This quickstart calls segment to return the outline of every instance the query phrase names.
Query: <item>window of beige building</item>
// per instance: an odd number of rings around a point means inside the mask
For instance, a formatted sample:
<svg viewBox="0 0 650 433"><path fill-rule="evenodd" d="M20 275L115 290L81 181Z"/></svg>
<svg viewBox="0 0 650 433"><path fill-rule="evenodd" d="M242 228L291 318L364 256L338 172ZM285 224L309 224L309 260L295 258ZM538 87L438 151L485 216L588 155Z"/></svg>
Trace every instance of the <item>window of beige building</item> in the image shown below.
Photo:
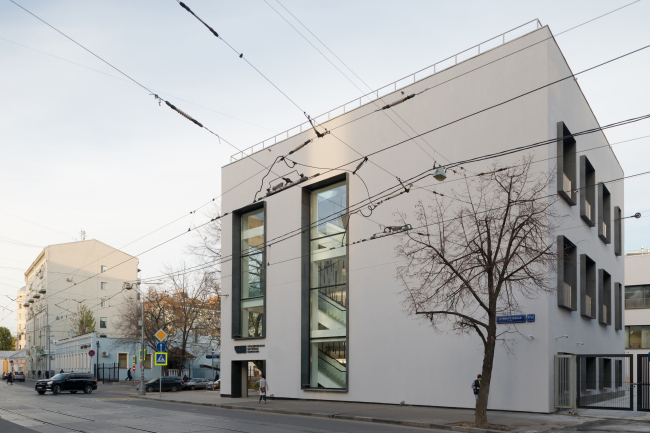
<svg viewBox="0 0 650 433"><path fill-rule="evenodd" d="M128 354L126 353L118 353L118 368L122 369L127 368L127 362Z"/></svg>
<svg viewBox="0 0 650 433"><path fill-rule="evenodd" d="M102 273L106 272L107 268L105 265L101 265L101 273Z"/></svg>
<svg viewBox="0 0 650 433"><path fill-rule="evenodd" d="M101 282L101 290L107 290L107 282Z"/></svg>
<svg viewBox="0 0 650 433"><path fill-rule="evenodd" d="M105 317L100 317L100 328L107 328L107 318Z"/></svg>

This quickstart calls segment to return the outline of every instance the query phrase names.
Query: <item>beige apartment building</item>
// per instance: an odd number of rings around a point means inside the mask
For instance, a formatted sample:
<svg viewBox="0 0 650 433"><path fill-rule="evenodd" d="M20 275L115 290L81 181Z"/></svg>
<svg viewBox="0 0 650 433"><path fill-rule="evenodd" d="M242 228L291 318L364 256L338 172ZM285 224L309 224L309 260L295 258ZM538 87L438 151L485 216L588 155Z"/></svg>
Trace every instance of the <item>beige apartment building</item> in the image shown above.
<svg viewBox="0 0 650 433"><path fill-rule="evenodd" d="M16 318L17 324L16 339L15 350L21 350L25 347L26 343L26 331L25 331L27 311L27 307L23 305L27 298L27 294L26 287L23 287L17 291L17 296L16 300L17 306L17 314Z"/></svg>
<svg viewBox="0 0 650 433"><path fill-rule="evenodd" d="M123 283L128 282L137 282L138 262L136 258L96 240L76 242L46 246L25 273L26 290L19 313L25 313L25 323L26 371L44 371L55 367L55 341L73 336L74 323L78 316L78 311L83 304L90 309L95 320L95 330L102 336L112 337L116 331L115 325L119 317L120 307L128 302L136 302L136 294L131 290L123 290Z"/></svg>

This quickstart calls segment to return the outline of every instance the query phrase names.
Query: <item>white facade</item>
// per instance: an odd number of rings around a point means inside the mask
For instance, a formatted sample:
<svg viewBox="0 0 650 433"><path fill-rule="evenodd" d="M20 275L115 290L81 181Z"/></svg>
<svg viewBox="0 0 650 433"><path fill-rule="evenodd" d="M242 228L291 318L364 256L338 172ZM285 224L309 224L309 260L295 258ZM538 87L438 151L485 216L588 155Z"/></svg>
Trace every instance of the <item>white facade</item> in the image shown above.
<svg viewBox="0 0 650 433"><path fill-rule="evenodd" d="M482 344L478 338L433 332L428 324L405 314L400 284L395 277L397 236L348 246L347 269L346 330L334 332L328 324L323 330L346 339L344 367L347 383L341 390L321 390L304 380L305 315L303 258L310 255L302 236L294 236L263 248L263 297L248 300L249 310L242 313L241 288L246 279L237 258L223 264L222 291L222 396L237 396L242 364L251 361L263 361L271 393L277 397L421 405L471 408L476 404L469 385L482 368ZM223 257L229 257L235 251L254 247L261 232L267 242L305 226L305 190L317 183L324 186L342 171L325 171L409 138L392 121L413 135L431 130L572 74L548 27L543 28L425 78L383 98L379 107L412 94L418 95L388 110L378 110L374 104L367 104L325 122L318 129L326 128L351 147L329 135L318 139L308 130L222 168L222 186L224 193L222 203L223 212L241 211L223 218ZM558 122L562 122L574 133L599 126L577 82L571 78L443 128L417 139L372 156L359 172L372 194L393 186L397 181L374 164L386 169L404 180L433 166L433 161L422 148L443 164L559 137ZM522 301L523 313L536 314L536 322L522 324L510 355L497 346L489 404L490 409L542 412L553 411L553 355L561 353L587 354L624 353L624 331L615 329L615 319L608 326L582 316L579 298L576 312L559 307L556 294ZM555 208L565 219L555 235L563 235L576 246L579 258L585 254L611 276L611 309L616 306L614 283L624 284L624 259L615 253L615 242L621 242L622 233L610 233L611 244L600 240L598 227L590 227L580 216L580 202L574 207L561 198ZM369 220L356 215L350 218L346 243L368 238L397 223L395 211L413 214L417 200L426 201L431 193L414 187L411 191L377 207ZM264 192L273 178L296 175L281 162L264 181L261 174L245 180L275 160L313 138L313 142L289 157L294 161L313 167L295 166L304 176L322 175L263 200L263 222L246 226L241 217L261 208L251 204L261 184ZM595 170L596 183L623 177L623 172L602 132L576 137L576 156L586 155ZM535 148L533 171L546 172L556 171L557 144ZM369 196L358 176L347 175L347 203L354 204ZM433 180L420 184L445 195L458 185L462 175L450 173L444 184ZM247 331L256 337L242 338L241 313L254 318L263 304L262 332L255 325ZM607 183L611 206L623 209L623 183ZM488 171L491 161L465 166L474 173ZM520 160L522 153L499 158L502 164ZM581 188L579 165L576 162L574 187ZM557 274L549 270L549 281L557 285ZM580 282L580 261L575 268L575 280ZM343 167L354 171L357 163Z"/></svg>
<svg viewBox="0 0 650 433"><path fill-rule="evenodd" d="M123 282L136 282L138 259L96 240L83 241L49 246L43 250L25 273L26 297L22 305L26 314L26 325L27 371L48 370L48 358L41 351L54 351L54 341L70 338L73 325L79 307L84 304L91 310L95 319L95 328L99 333L111 337L115 332L115 323L118 319L120 306L128 302L136 302L134 291L123 291ZM52 370L54 364L50 362L49 366Z"/></svg>

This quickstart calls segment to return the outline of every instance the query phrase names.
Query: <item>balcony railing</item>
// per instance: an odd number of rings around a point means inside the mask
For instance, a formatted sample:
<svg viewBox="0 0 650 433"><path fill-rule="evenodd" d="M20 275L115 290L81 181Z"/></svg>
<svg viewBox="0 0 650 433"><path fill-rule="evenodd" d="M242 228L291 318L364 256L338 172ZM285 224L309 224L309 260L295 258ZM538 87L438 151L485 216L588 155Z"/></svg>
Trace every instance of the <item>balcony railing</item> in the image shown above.
<svg viewBox="0 0 650 433"><path fill-rule="evenodd" d="M535 19L472 47L466 50L418 71L383 87L360 97L318 116L313 119L315 124L321 124L334 118L379 99L386 95L458 64L476 56L541 28L541 21ZM231 162L237 161L269 147L290 137L312 128L310 122L305 122L297 126L252 146L231 156Z"/></svg>
<svg viewBox="0 0 650 433"><path fill-rule="evenodd" d="M636 299L625 299L625 309L646 309L650 308L650 298L640 298Z"/></svg>

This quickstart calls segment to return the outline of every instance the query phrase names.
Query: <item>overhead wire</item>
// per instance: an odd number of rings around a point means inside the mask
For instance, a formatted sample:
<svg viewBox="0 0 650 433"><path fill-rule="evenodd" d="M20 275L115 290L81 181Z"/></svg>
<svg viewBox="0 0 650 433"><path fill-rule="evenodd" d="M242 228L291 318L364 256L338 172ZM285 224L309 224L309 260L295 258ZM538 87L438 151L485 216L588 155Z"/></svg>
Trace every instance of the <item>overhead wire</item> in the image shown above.
<svg viewBox="0 0 650 433"><path fill-rule="evenodd" d="M588 69L589 70L591 70L597 67L601 66L610 62L626 56L633 53L641 50L647 48L647 46L637 50L635 50L635 51L611 60L602 64L596 66ZM383 148L385 149L380 149L379 151L372 153L375 154L381 151L387 150L389 148ZM351 163L357 162L360 160L358 159L355 160L345 165L347 165ZM398 143L394 145L389 147L390 148L400 144L402 144L403 143ZM495 108L493 107L487 107L489 108L479 111L482 112L490 108ZM423 135L433 131L428 131L422 134L419 135ZM579 73L574 75L577 75L581 73L588 71L586 70L581 72ZM495 106L501 105L506 102L502 102L504 103L498 104ZM121 73L121 72L119 69L115 68L117 70ZM208 222L209 223L215 220L214 219ZM539 88L534 90L532 91L539 90ZM177 237L170 239L172 240L176 238ZM156 247L163 245L161 244L157 246ZM128 75L124 74L124 75L128 77ZM551 83L548 85L553 84L555 83ZM53 27L49 25L49 24L47 25L51 27ZM473 114L479 114L477 113L479 112L475 113ZM29 13L33 15L31 12ZM521 95L519 96L523 96L525 95ZM207 130L210 132L213 132L211 131ZM12 1L14 0L11 1L14 3L16 3ZM23 6L20 7L23 9L25 9L21 7ZM76 43L79 45L81 44ZM527 94L530 93L529 91ZM100 58L97 56L96 56L96 57ZM215 134L215 135L219 136L216 134ZM106 63L108 64L107 61ZM569 78L571 77L566 77ZM510 101L505 101L508 102ZM447 125L442 125L445 126ZM405 140L408 141L410 140ZM344 166L339 166L342 167ZM19 4L18 6L20 6ZM60 31L59 33L61 33ZM544 87L546 87L545 85ZM515 97L514 99L516 99ZM469 117L468 115L467 117ZM438 127L437 129L439 129ZM363 159L362 157L361 159ZM40 18L39 19L40 21Z"/></svg>

